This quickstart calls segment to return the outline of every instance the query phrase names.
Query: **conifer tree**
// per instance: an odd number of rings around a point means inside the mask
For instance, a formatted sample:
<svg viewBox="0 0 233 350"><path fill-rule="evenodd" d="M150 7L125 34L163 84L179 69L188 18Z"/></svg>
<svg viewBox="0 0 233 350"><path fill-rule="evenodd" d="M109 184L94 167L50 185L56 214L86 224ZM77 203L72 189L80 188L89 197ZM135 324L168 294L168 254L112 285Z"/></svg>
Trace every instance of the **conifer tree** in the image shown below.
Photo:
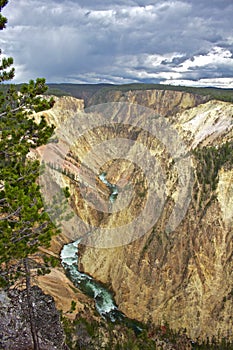
<svg viewBox="0 0 233 350"><path fill-rule="evenodd" d="M8 68L12 66L13 62L13 58L11 57L7 58L3 58L1 59L0 68L0 82L12 79L14 76L14 68L11 68L11 69L7 71ZM6 27L7 19L7 18L2 15L1 12L3 8L7 5L8 1L9 0L0 0L0 30L2 30ZM0 51L0 56L1 54L1 49Z"/></svg>
<svg viewBox="0 0 233 350"><path fill-rule="evenodd" d="M39 174L39 162L34 160L30 160L27 156L31 148L35 148L46 143L53 131L53 127L48 126L44 118L37 125L33 118L33 113L50 108L53 104L53 100L46 100L40 96L46 92L45 79L39 78L35 81L31 80L28 84L24 84L19 87L12 85L7 85L3 84L4 81L12 79L14 75L13 58L1 58L0 69L0 161L0 287L9 286L13 276L17 276L19 270L23 269L28 255L33 253L37 250L39 245L49 245L51 237L56 231L44 208L37 179ZM0 31L6 27L7 19L0 13ZM7 0L0 0L0 11L4 8L8 2Z"/></svg>

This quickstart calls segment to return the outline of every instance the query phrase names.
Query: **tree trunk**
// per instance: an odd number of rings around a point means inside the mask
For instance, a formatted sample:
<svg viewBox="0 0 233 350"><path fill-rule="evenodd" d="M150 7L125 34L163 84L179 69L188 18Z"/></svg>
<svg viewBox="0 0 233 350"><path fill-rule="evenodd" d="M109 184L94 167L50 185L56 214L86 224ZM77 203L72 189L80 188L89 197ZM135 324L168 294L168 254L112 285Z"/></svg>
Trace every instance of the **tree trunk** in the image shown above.
<svg viewBox="0 0 233 350"><path fill-rule="evenodd" d="M40 350L39 343L39 342L36 329L34 313L33 306L31 298L31 294L30 275L30 271L28 265L28 258L24 258L23 260L26 276L26 287L27 299L29 315L31 330L32 338L33 340L34 350Z"/></svg>

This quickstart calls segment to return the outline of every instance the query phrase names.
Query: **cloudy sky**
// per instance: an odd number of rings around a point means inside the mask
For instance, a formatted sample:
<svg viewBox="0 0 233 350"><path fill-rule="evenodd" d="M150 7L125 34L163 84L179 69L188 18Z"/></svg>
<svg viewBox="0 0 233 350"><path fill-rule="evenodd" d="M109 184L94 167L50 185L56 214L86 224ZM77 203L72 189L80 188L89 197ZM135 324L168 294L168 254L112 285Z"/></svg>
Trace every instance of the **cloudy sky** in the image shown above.
<svg viewBox="0 0 233 350"><path fill-rule="evenodd" d="M15 82L24 82L37 77L45 77L48 82L97 83L119 83L142 82L206 86L228 87L233 88L233 27L232 23L233 7L233 0L95 0L11 0L2 12L8 19L8 28L0 33L0 46L5 54L14 58L16 70Z"/></svg>

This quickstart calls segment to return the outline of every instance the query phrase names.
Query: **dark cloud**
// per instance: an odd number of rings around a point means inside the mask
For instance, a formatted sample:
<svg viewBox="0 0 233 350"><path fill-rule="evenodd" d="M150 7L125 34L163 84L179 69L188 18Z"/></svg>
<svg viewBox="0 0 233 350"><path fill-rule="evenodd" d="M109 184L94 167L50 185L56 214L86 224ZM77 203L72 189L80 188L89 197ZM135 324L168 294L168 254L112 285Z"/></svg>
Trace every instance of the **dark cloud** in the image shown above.
<svg viewBox="0 0 233 350"><path fill-rule="evenodd" d="M206 79L212 79L215 85L222 84L233 87L231 80L233 63L232 53L233 49L232 17L233 9L232 0L177 0L173 1L165 0L152 1L143 0L52 0L48 2L44 0L19 0L15 3L10 2L4 12L8 19L9 24L7 30L2 32L1 46L5 53L14 57L17 70L16 81L23 81L43 75L50 82L113 82L122 83L139 81L150 82L169 82L174 83L187 80L188 85L191 81L198 82L202 85Z"/></svg>

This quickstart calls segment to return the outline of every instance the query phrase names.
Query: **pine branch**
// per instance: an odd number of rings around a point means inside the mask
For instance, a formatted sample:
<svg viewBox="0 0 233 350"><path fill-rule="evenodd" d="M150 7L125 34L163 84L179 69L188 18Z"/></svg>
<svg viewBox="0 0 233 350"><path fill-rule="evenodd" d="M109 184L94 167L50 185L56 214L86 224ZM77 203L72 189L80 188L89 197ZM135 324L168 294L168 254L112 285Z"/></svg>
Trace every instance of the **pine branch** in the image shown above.
<svg viewBox="0 0 233 350"><path fill-rule="evenodd" d="M9 215L2 218L0 218L0 221L8 220L10 217L18 215L22 209L22 206L18 208L12 213L10 214Z"/></svg>
<svg viewBox="0 0 233 350"><path fill-rule="evenodd" d="M22 106L21 106L19 107L18 107L14 109L11 110L10 113L14 113L21 110L22 108ZM4 111L6 112L2 112L0 115L0 118L7 115L9 112L10 111Z"/></svg>

